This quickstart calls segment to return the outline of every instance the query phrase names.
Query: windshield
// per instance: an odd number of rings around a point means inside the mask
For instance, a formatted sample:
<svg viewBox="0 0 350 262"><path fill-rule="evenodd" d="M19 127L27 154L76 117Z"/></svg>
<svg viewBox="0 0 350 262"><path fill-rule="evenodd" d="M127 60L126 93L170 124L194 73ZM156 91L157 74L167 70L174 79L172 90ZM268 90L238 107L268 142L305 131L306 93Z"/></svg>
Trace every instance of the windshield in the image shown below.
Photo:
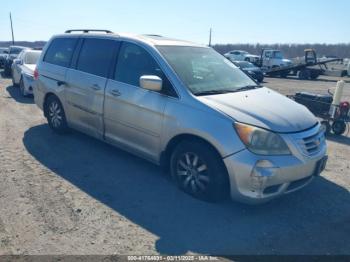
<svg viewBox="0 0 350 262"><path fill-rule="evenodd" d="M10 54L18 54L24 49L21 48L11 47L10 50Z"/></svg>
<svg viewBox="0 0 350 262"><path fill-rule="evenodd" d="M27 64L36 64L41 54L41 52L28 52L25 57L25 59L24 63Z"/></svg>
<svg viewBox="0 0 350 262"><path fill-rule="evenodd" d="M249 86L256 86L256 83L252 80L238 68L225 58L212 49L203 47L173 46L157 46L158 49L172 67L183 82L193 94L198 95L211 92L235 92Z"/></svg>
<svg viewBox="0 0 350 262"><path fill-rule="evenodd" d="M274 51L273 55L274 53L273 57L274 55L274 58L280 59L283 59L283 55L282 52L278 51Z"/></svg>

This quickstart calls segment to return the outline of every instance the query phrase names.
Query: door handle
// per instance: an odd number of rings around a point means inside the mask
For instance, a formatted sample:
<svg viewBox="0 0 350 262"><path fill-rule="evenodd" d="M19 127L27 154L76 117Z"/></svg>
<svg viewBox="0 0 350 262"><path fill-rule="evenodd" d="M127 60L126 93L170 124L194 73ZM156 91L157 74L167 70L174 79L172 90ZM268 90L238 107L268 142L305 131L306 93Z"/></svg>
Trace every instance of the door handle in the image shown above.
<svg viewBox="0 0 350 262"><path fill-rule="evenodd" d="M90 88L97 91L102 89L101 88L101 87L97 84L95 84L90 87Z"/></svg>
<svg viewBox="0 0 350 262"><path fill-rule="evenodd" d="M67 85L67 83L63 81L57 81L57 86L59 87L63 85Z"/></svg>
<svg viewBox="0 0 350 262"><path fill-rule="evenodd" d="M112 89L110 92L110 94L112 94L114 96L121 96L121 95L120 91L116 89Z"/></svg>

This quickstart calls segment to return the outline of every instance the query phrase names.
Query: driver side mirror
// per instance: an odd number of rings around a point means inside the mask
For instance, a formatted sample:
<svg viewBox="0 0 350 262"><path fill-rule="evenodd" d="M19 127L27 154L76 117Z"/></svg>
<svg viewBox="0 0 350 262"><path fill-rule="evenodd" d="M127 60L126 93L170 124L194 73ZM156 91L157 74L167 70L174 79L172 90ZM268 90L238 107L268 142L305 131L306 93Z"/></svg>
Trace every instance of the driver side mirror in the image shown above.
<svg viewBox="0 0 350 262"><path fill-rule="evenodd" d="M161 78L157 76L153 75L145 75L140 77L140 87L148 90L157 91L161 91L163 82Z"/></svg>
<svg viewBox="0 0 350 262"><path fill-rule="evenodd" d="M14 63L18 65L22 65L23 63L24 62L20 59L16 59L15 58Z"/></svg>

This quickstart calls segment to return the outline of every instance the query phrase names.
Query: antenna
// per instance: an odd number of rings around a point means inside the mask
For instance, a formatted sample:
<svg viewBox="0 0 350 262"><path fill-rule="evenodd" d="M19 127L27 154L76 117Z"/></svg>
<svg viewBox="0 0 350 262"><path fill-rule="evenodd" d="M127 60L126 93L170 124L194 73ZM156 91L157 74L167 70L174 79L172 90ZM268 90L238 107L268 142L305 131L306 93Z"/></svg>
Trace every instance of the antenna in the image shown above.
<svg viewBox="0 0 350 262"><path fill-rule="evenodd" d="M211 47L212 37L212 28L210 28L209 37L209 47Z"/></svg>
<svg viewBox="0 0 350 262"><path fill-rule="evenodd" d="M11 12L10 13L10 22L11 26L12 40L12 45L16 44L15 43L14 36L13 26Z"/></svg>

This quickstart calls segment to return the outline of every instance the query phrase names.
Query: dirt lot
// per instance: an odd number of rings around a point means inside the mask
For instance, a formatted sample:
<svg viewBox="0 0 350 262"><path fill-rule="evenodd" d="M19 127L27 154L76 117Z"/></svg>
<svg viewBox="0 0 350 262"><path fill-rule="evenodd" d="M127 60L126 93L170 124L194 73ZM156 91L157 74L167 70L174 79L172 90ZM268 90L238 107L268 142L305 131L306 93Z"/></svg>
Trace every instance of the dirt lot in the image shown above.
<svg viewBox="0 0 350 262"><path fill-rule="evenodd" d="M329 138L329 163L325 172L305 189L262 206L249 206L228 202L217 204L204 203L191 198L178 190L159 168L141 159L81 134L75 132L66 136L57 136L50 131L42 114L34 104L32 98L21 98L17 88L12 87L9 79L0 79L0 254L180 254L193 253L222 255L229 254L350 254L350 137ZM265 85L286 94L301 90L319 91L324 92L335 85L335 78L327 78L317 81L284 80L268 78ZM346 98L350 100L350 84L347 84Z"/></svg>

